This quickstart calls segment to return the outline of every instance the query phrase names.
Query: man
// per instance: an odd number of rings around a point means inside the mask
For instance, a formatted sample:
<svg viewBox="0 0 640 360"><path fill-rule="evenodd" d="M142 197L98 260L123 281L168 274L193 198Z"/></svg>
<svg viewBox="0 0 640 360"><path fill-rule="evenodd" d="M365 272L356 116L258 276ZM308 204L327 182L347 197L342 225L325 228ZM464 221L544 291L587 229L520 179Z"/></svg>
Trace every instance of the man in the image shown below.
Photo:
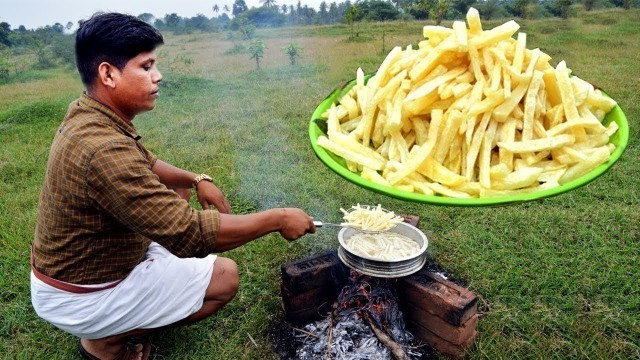
<svg viewBox="0 0 640 360"><path fill-rule="evenodd" d="M239 280L235 261L211 254L230 250L276 230L289 241L315 231L312 218L299 208L275 209L246 215L231 215L227 199L206 174L197 175L159 160L139 142L140 137L131 122L137 114L153 109L162 76L156 68L156 47L163 43L162 34L136 17L114 13L95 14L79 27L76 37L76 61L86 92L72 103L52 142L45 180L40 197L37 224L32 251L31 289L33 306L39 316L61 329L79 337L78 349L87 359L147 359L150 351L149 344L127 345L131 337L149 333L161 328L186 324L206 318L220 309L236 295ZM203 211L195 211L178 193L188 196L189 188L194 188Z"/></svg>

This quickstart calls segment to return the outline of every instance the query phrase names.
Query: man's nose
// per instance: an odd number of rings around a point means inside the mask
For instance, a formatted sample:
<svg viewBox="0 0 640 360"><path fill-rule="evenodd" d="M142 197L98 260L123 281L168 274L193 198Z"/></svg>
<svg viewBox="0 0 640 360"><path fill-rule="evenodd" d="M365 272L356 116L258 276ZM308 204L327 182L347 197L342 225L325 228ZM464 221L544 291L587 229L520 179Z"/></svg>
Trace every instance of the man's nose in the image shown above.
<svg viewBox="0 0 640 360"><path fill-rule="evenodd" d="M154 83L158 83L158 82L162 81L163 78L162 75L159 70L156 69L154 73L153 79Z"/></svg>

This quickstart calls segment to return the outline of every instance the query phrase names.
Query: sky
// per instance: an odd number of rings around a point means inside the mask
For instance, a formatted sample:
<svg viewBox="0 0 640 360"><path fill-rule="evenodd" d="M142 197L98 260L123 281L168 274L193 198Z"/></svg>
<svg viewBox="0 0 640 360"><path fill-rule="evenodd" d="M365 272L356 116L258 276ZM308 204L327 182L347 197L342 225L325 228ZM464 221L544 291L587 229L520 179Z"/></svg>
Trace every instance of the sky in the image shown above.
<svg viewBox="0 0 640 360"><path fill-rule="evenodd" d="M200 13L208 17L214 16L213 5L217 4L221 10L226 3L231 10L234 0L113 0L107 1L73 0L0 0L0 22L6 22L10 24L12 29L16 29L23 24L28 30L48 25L52 25L58 22L64 26L70 21L76 25L79 20L89 18L95 11L113 11L131 14L135 16L147 12L157 17L163 18L166 14L175 13L182 17L192 17ZM321 0L301 0L301 4L318 9ZM280 0L275 3L280 6L284 4L288 6L297 4L297 0ZM260 6L259 0L244 0L249 8Z"/></svg>

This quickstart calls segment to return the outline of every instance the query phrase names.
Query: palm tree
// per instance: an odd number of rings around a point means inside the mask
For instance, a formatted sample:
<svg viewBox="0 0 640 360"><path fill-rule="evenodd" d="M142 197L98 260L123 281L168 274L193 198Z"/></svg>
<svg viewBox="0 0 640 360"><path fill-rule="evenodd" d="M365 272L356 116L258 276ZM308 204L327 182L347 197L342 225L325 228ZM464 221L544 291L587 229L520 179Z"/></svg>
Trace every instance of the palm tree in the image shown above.
<svg viewBox="0 0 640 360"><path fill-rule="evenodd" d="M212 9L215 14L217 14L218 13L220 9L218 5L216 4L215 3Z"/></svg>
<svg viewBox="0 0 640 360"><path fill-rule="evenodd" d="M276 0L259 0L259 2L263 4L264 7L271 7L276 6Z"/></svg>
<svg viewBox="0 0 640 360"><path fill-rule="evenodd" d="M228 5L226 4L224 5L223 6L223 10L224 12L229 13L230 11L230 9Z"/></svg>
<svg viewBox="0 0 640 360"><path fill-rule="evenodd" d="M286 4L282 4L281 7L281 9L282 13L286 15L288 10L288 8Z"/></svg>

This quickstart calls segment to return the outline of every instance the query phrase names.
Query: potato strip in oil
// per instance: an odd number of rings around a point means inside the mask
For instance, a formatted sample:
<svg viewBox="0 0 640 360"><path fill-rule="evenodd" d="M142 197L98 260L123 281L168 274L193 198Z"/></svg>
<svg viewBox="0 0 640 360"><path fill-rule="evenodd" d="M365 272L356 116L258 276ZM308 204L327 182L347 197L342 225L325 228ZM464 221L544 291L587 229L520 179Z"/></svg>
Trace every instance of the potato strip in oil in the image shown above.
<svg viewBox="0 0 640 360"><path fill-rule="evenodd" d="M420 250L420 245L415 241L406 236L397 233L389 232L372 234L362 233L357 233L345 240L345 244L349 251L360 256L367 256L375 259L393 261L404 259L417 254Z"/></svg>

